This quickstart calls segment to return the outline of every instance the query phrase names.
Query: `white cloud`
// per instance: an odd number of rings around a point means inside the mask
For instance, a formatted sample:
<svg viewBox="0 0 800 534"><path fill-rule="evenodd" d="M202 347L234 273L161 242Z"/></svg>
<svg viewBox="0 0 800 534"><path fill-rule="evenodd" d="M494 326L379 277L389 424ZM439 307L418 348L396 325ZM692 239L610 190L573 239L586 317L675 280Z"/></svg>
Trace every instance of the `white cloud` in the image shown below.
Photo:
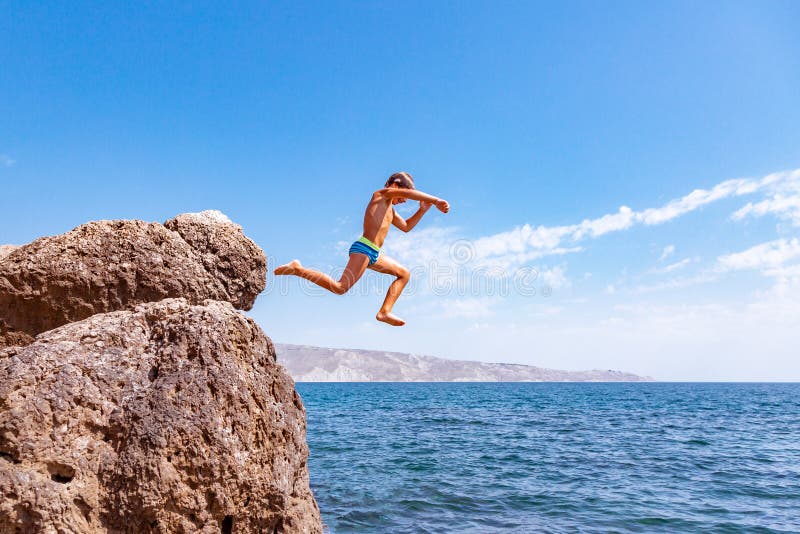
<svg viewBox="0 0 800 534"><path fill-rule="evenodd" d="M586 235L593 237L597 237L611 232L618 231L630 228L634 223L635 214L628 206L621 206L618 212L613 214L608 214L593 220L584 220L572 234L572 238L576 240L582 239Z"/></svg>
<svg viewBox="0 0 800 534"><path fill-rule="evenodd" d="M511 230L483 237L472 241L476 256L482 258L503 256L522 253L532 249L540 251L556 250L563 240L575 232L577 226L562 226L550 227L540 226L534 229L529 223Z"/></svg>
<svg viewBox="0 0 800 534"><path fill-rule="evenodd" d="M729 197L752 193L764 186L760 185L767 177L760 180L746 179L737 179L729 180L719 183L710 190L698 189L679 199L672 200L662 207L656 208L650 208L636 214L637 220L647 225L654 225L661 224L711 203Z"/></svg>
<svg viewBox="0 0 800 534"><path fill-rule="evenodd" d="M565 268L558 266L548 270L544 270L541 274L542 279L544 283L554 289L570 286L569 281L565 274Z"/></svg>
<svg viewBox="0 0 800 534"><path fill-rule="evenodd" d="M691 258L685 258L685 259L669 264L663 267L652 269L650 272L658 274L665 274L673 272L682 269L687 266L691 264L695 260Z"/></svg>
<svg viewBox="0 0 800 534"><path fill-rule="evenodd" d="M800 285L800 264L795 264L793 265L776 267L767 269L763 271L764 276L772 277L789 282Z"/></svg>
<svg viewBox="0 0 800 534"><path fill-rule="evenodd" d="M502 256L485 258L485 257L478 258L471 263L470 267L489 273L494 273L499 276L506 275L512 273L521 267L535 260L548 256L560 256L573 253L581 252L584 247L558 247L547 251L537 250L516 254L509 254Z"/></svg>
<svg viewBox="0 0 800 534"><path fill-rule="evenodd" d="M765 276L786 280L795 280L800 274L800 267L794 265L784 266L784 264L800 258L800 240L794 239L780 239L759 244L749 248L743 251L719 256L716 261L714 266L694 275L676 277L654 284L642 284L635 287L635 292L640 294L666 290L682 289L688 287L718 280L722 274L745 270L759 270ZM665 274L682 269L692 263L697 262L700 258L688 258L658 269L652 269L650 273Z"/></svg>
<svg viewBox="0 0 800 534"><path fill-rule="evenodd" d="M459 229L455 227L438 227L434 226L416 230L409 234L398 233L390 242L385 245L385 252L410 267L419 266L428 266L431 262L444 263L450 263L448 257L454 244L459 240Z"/></svg>
<svg viewBox="0 0 800 534"><path fill-rule="evenodd" d="M759 244L740 252L723 255L718 257L715 265L711 268L692 276L675 277L655 284L644 284L636 287L636 293L648 293L658 291L680 289L699 284L715 281L724 273L745 270L761 270L762 275L779 278L790 279L795 273L794 266L783 267L784 264L800 258L800 240L796 238L790 240L786 239L780 239ZM681 269L696 260L688 258L659 269L651 271L657 273L668 273Z"/></svg>
<svg viewBox="0 0 800 534"><path fill-rule="evenodd" d="M780 239L760 244L743 251L718 257L717 262L717 269L724 272L728 271L762 269L778 267L791 260L800 258L800 240L796 238L790 240Z"/></svg>
<svg viewBox="0 0 800 534"><path fill-rule="evenodd" d="M767 191L767 198L758 202L749 202L731 215L734 220L741 220L747 217L760 217L770 214L791 222L796 226L800 226L800 171L794 171L789 173L783 178L769 182L766 187Z"/></svg>
<svg viewBox="0 0 800 534"><path fill-rule="evenodd" d="M774 214L783 219L789 220L796 226L800 226L800 194L793 196L784 196L781 194L776 194L771 198L755 203L750 202L735 212L731 217L735 220L741 220L749 216L760 217L769 214Z"/></svg>
<svg viewBox="0 0 800 534"><path fill-rule="evenodd" d="M14 165L16 161L6 154L0 154L0 166L10 167Z"/></svg>
<svg viewBox="0 0 800 534"><path fill-rule="evenodd" d="M662 261L668 258L674 254L675 250L675 247L672 243L664 248L660 257L659 256L659 261Z"/></svg>

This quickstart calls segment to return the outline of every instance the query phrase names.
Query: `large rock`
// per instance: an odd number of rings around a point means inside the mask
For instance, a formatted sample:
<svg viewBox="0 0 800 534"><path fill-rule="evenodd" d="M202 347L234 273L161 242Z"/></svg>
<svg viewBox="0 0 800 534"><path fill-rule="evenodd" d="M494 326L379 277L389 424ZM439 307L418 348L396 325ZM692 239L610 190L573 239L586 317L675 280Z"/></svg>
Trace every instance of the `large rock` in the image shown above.
<svg viewBox="0 0 800 534"><path fill-rule="evenodd" d="M5 339L25 339L59 326L86 318L94 314L131 308L140 303L153 302L166 298L183 297L194 303L209 299L232 302L239 309L251 309L256 297L265 287L266 261L263 251L243 234L241 227L232 223L218 211L180 216L168 222L169 228L157 223L129 220L90 222L62 235L41 238L0 258L0 344Z"/></svg>
<svg viewBox="0 0 800 534"><path fill-rule="evenodd" d="M276 362L272 343L252 320L235 311L230 304L210 301L196 306L183 299L171 299L138 306L134 310L100 314L40 335L31 345L0 350L0 532L322 532L319 512L309 488L304 408L287 373ZM151 227L140 222L134 226L147 233Z"/></svg>

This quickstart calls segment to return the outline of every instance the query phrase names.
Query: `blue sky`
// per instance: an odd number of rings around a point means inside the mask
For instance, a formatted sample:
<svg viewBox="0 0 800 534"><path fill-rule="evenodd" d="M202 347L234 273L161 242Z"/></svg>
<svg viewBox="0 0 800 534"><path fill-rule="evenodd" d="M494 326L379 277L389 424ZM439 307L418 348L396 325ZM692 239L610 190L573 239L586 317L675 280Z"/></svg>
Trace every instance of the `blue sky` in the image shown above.
<svg viewBox="0 0 800 534"><path fill-rule="evenodd" d="M25 243L39 236L64 232L90 219L132 218L163 221L181 212L217 208L239 223L276 264L296 258L328 271L344 265L348 244L359 235L364 203L392 171L408 170L421 188L451 201L450 215L431 211L410 235L389 235L386 251L414 268L414 282L395 309L409 324L397 330L372 321L388 281L371 273L351 295L321 295L296 280L271 283L251 313L275 341L424 353L455 358L525 363L566 369L617 368L668 379L799 380L800 362L796 356L800 314L800 173L800 88L800 4L793 2L617 2L601 6L595 3L471 2L167 3L159 4L10 2L0 8L0 243Z"/></svg>

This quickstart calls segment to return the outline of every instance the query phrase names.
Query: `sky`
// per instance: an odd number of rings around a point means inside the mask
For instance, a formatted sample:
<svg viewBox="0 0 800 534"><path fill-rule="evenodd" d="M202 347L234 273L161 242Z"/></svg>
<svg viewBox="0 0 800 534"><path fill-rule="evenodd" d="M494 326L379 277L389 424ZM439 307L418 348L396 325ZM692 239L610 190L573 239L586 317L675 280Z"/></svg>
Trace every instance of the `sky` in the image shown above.
<svg viewBox="0 0 800 534"><path fill-rule="evenodd" d="M179 213L218 208L266 251L271 268L294 258L332 274L344 268L350 243L359 236L365 203L393 171L412 172L419 189L450 201L451 213L428 212L412 233L390 232L384 251L412 269L412 281L394 309L408 324L396 329L373 320L391 279L369 272L347 296L329 295L298 279L268 277L268 286L250 313L276 342L411 352L459 359L519 363L562 369L619 369L667 380L800 380L800 31L800 2L785 2L352 2L150 3L0 2L0 243L21 244L98 219L166 220ZM408 217L416 208L409 202L398 211Z"/></svg>

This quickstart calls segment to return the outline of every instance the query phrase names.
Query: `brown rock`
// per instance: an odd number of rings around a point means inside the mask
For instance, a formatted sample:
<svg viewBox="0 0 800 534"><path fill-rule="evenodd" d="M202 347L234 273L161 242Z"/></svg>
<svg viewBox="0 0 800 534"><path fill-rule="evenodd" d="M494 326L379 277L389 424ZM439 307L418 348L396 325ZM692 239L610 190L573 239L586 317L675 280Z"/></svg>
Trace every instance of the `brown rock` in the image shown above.
<svg viewBox="0 0 800 534"><path fill-rule="evenodd" d="M238 309L250 310L257 296L265 287L266 259L262 250L253 242L245 236L241 227L233 223L221 211L209 210L204 212L182 214L164 223L165 227L178 233L200 255L204 268L223 284L228 298Z"/></svg>
<svg viewBox="0 0 800 534"><path fill-rule="evenodd" d="M0 348L6 346L27 345L33 341L33 337L22 332L14 331L8 331L2 323L0 323Z"/></svg>
<svg viewBox="0 0 800 534"><path fill-rule="evenodd" d="M263 251L245 236L239 228L218 212L216 217L204 214L181 216L169 222L177 231L171 231L161 224L132 220L90 222L62 235L41 238L17 249L0 260L0 332L18 332L33 336L56 327L100 313L131 308L140 303L158 301L165 298L183 297L194 303L209 299L228 301L243 309L251 308L258 293L265 287L266 263Z"/></svg>
<svg viewBox="0 0 800 534"><path fill-rule="evenodd" d="M0 348L0 532L322 532L319 513L308 484L304 408L287 373L276 362L272 343L252 320L235 311L230 304L209 301L201 305L190 305L184 298L139 305L135 310L100 314L40 335L27 347Z"/></svg>
<svg viewBox="0 0 800 534"><path fill-rule="evenodd" d="M26 334L8 329L2 320L0 320L0 347L15 345L23 345L32 342L33 338ZM0 245L0 261L1 261L19 247L15 245L7 245Z"/></svg>

